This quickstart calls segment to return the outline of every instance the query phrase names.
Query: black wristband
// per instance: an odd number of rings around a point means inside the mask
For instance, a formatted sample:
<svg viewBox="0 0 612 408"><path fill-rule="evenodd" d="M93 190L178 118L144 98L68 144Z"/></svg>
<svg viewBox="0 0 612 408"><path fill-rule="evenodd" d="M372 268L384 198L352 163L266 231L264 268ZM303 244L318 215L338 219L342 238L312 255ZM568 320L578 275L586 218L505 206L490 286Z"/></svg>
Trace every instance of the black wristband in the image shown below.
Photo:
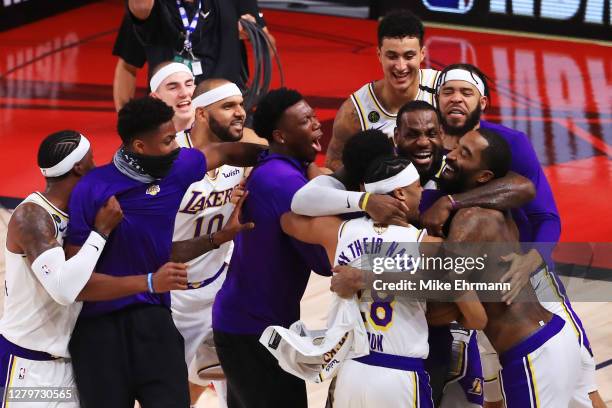
<svg viewBox="0 0 612 408"><path fill-rule="evenodd" d="M208 240L210 244L213 249L217 249L221 246L214 243L214 236L216 232L214 232L210 234L209 233Z"/></svg>

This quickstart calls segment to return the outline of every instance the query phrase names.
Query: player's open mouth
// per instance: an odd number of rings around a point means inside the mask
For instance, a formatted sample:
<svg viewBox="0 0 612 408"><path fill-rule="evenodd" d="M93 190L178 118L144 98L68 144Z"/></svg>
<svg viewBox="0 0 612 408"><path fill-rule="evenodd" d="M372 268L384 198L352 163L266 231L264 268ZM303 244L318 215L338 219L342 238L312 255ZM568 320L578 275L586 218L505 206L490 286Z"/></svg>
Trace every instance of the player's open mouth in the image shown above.
<svg viewBox="0 0 612 408"><path fill-rule="evenodd" d="M239 128L237 129L241 129L245 126L244 125L243 121L239 120L235 121L232 121L230 125L232 127Z"/></svg>
<svg viewBox="0 0 612 408"><path fill-rule="evenodd" d="M312 143L311 145L316 152L320 152L322 151L322 147L320 143L320 137L317 137Z"/></svg>
<svg viewBox="0 0 612 408"><path fill-rule="evenodd" d="M183 101L178 103L176 106L178 109L182 110L186 110L190 108L191 102L192 101L186 100L188 101Z"/></svg>
<svg viewBox="0 0 612 408"><path fill-rule="evenodd" d="M457 108L453 108L447 111L447 116L453 118L462 118L467 115L466 114L462 109Z"/></svg>
<svg viewBox="0 0 612 408"><path fill-rule="evenodd" d="M408 72L403 74L393 73L393 76L397 81L402 82L407 80L409 76L409 74Z"/></svg>
<svg viewBox="0 0 612 408"><path fill-rule="evenodd" d="M450 176L454 175L456 171L456 168L455 168L447 162L444 167L443 171L442 172L443 175Z"/></svg>
<svg viewBox="0 0 612 408"><path fill-rule="evenodd" d="M431 162L432 156L432 152L421 152L413 154L413 161L417 164L428 164Z"/></svg>

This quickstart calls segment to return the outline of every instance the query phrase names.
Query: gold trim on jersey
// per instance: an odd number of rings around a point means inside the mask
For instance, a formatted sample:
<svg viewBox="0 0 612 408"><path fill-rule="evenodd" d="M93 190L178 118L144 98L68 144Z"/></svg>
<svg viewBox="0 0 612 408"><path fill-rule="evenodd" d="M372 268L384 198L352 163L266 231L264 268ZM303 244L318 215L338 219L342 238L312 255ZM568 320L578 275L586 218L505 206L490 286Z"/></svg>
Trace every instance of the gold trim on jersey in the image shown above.
<svg viewBox="0 0 612 408"><path fill-rule="evenodd" d="M206 177L208 181L213 182L217 179L220 173L220 167L213 170L212 171L212 176L210 171L206 173Z"/></svg>
<svg viewBox="0 0 612 408"><path fill-rule="evenodd" d="M433 77L433 81L431 86L429 87L432 88L434 91L435 92L430 94L431 98L431 105L435 107L437 107L437 104L435 99L435 95L437 91L436 88L437 81L441 71L436 71L435 75Z"/></svg>
<svg viewBox="0 0 612 408"><path fill-rule="evenodd" d="M58 213L58 215L66 219L67 221L68 217L68 214L59 209L47 199L45 198L43 194L39 192L35 192L36 195L41 198L44 202L50 206L52 210Z"/></svg>
<svg viewBox="0 0 612 408"><path fill-rule="evenodd" d="M368 91L374 103L379 110L386 116L392 119L393 119L397 118L397 114L394 115L389 113L383 108L381 103L378 100L374 92L374 82L370 82L368 85ZM419 84L420 82L420 69L419 71Z"/></svg>
<svg viewBox="0 0 612 408"><path fill-rule="evenodd" d="M361 130L365 130L367 129L365 121L365 115L363 111L363 109L355 93L354 93L350 96L356 109L357 114L360 122Z"/></svg>
<svg viewBox="0 0 612 408"><path fill-rule="evenodd" d="M338 234L338 238L341 238L343 231L346 225L350 220L347 220L341 223Z"/></svg>

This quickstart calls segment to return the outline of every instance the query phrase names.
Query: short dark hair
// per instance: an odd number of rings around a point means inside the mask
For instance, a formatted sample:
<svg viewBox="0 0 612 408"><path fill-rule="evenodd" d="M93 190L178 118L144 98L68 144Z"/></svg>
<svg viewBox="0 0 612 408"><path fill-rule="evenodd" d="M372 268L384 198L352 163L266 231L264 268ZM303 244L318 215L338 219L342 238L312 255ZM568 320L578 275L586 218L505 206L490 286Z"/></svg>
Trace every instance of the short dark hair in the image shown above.
<svg viewBox="0 0 612 408"><path fill-rule="evenodd" d="M442 80L444 79L445 73L451 70L456 69L460 69L465 70L469 72L473 75L478 77L482 81L484 85L485 96L489 97L489 91L488 76L484 73L477 67L471 64L467 63L459 63L455 64L451 64L443 68L438 77L435 89L436 89L436 94L439 94L439 88L443 85Z"/></svg>
<svg viewBox="0 0 612 408"><path fill-rule="evenodd" d="M159 99L148 96L135 99L130 101L119 111L118 115L117 130L124 145L126 145L136 138L150 132L157 130L162 125L172 120L174 113L173 108L169 106Z"/></svg>
<svg viewBox="0 0 612 408"><path fill-rule="evenodd" d="M360 131L347 141L343 149L342 160L344 167L352 181L356 183L363 182L366 171L372 161L379 156L389 156L394 154L394 147L390 138L382 131L373 129L369 129L364 131Z"/></svg>
<svg viewBox="0 0 612 408"><path fill-rule="evenodd" d="M407 10L396 10L389 13L380 20L378 27L378 46L381 46L384 38L397 38L410 37L417 38L421 47L424 45L424 27L422 21L413 13Z"/></svg>
<svg viewBox="0 0 612 408"><path fill-rule="evenodd" d="M478 128L477 132L487 141L488 145L481 153L481 161L484 166L494 174L494 178L499 178L505 176L510 169L512 158L512 154L509 145L506 140L495 131L488 129Z"/></svg>
<svg viewBox="0 0 612 408"><path fill-rule="evenodd" d="M425 101L419 100L413 100L403 105L400 109L397 114L396 123L396 127L400 128L401 121L404 114L412 112L421 111L431 111L435 113L438 119L438 123L441 124L441 119L439 110L429 103Z"/></svg>
<svg viewBox="0 0 612 408"><path fill-rule="evenodd" d="M401 158L393 155L388 155L384 156L380 156L374 159L367 168L364 178L364 183L371 183L387 179L399 173L411 164L411 161L405 158Z"/></svg>
<svg viewBox="0 0 612 408"><path fill-rule="evenodd" d="M255 112L253 116L253 129L257 135L266 139L272 143L272 133L277 128L279 120L287 109L305 98L297 91L292 89L288 89L283 87L271 91L259 101Z"/></svg>
<svg viewBox="0 0 612 408"><path fill-rule="evenodd" d="M81 134L74 130L62 130L49 135L44 139L39 147L37 160L39 168L48 168L54 166L59 163L77 148L81 138ZM58 180L67 176L71 172L67 172L66 174L52 178Z"/></svg>

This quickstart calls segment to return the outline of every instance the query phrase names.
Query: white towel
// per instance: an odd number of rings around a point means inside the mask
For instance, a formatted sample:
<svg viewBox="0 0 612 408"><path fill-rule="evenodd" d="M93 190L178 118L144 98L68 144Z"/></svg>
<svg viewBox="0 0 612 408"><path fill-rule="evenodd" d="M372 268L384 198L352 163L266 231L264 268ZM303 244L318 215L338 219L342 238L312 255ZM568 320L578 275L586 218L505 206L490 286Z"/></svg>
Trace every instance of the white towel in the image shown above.
<svg viewBox="0 0 612 408"><path fill-rule="evenodd" d="M260 337L260 341L274 356L284 370L298 377L311 382L320 383L333 377L344 360L360 357L369 354L369 343L364 324L361 317L357 298L343 299L334 294L331 308L328 318L328 330L309 330L301 320L292 324L289 329L278 326L268 326Z"/></svg>

